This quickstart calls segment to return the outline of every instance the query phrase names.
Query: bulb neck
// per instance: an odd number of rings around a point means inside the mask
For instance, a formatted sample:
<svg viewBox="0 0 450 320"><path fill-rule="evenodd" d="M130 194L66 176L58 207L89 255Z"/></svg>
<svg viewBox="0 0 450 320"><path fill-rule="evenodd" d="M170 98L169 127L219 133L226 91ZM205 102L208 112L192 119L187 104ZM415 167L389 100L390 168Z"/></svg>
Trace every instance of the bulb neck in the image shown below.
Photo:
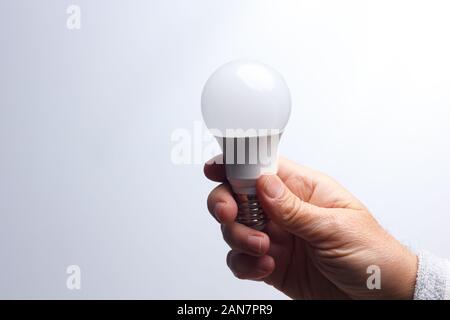
<svg viewBox="0 0 450 320"><path fill-rule="evenodd" d="M225 167L227 179L231 186L235 194L256 195L256 182L258 178L264 175L276 174L278 169L277 164L277 157L275 156L271 161L270 165L265 165L257 164L253 165L249 164L225 164Z"/></svg>

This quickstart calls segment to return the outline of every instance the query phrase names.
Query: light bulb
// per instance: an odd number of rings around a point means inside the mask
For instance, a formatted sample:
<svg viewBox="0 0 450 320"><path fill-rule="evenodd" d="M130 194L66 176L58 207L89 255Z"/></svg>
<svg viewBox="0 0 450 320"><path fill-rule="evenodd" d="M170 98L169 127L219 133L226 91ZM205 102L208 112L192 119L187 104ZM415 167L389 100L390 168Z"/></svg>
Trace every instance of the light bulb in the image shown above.
<svg viewBox="0 0 450 320"><path fill-rule="evenodd" d="M223 157L227 179L231 186L238 204L238 213L236 221L258 230L262 230L267 222L267 218L261 207L256 194L256 181L263 174L277 174L278 142L290 116L291 106L290 92L282 76L274 69L264 64L255 61L245 60L236 60L228 63L218 68L208 79L203 89L201 100L202 113L205 123L219 143L223 151Z"/></svg>

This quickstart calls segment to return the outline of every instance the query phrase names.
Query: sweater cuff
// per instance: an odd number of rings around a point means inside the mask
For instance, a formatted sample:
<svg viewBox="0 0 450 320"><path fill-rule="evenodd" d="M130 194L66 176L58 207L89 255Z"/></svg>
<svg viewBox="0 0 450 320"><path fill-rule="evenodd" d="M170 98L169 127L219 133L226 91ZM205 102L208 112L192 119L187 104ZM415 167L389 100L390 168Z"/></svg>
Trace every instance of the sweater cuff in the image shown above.
<svg viewBox="0 0 450 320"><path fill-rule="evenodd" d="M446 276L447 274L446 281L446 286L445 295L444 299L446 300L450 300L450 261L446 260L446 269L447 271Z"/></svg>
<svg viewBox="0 0 450 320"><path fill-rule="evenodd" d="M444 259L439 258L425 251L421 251L418 255L418 268L414 296L414 300L439 300L450 299L450 262Z"/></svg>

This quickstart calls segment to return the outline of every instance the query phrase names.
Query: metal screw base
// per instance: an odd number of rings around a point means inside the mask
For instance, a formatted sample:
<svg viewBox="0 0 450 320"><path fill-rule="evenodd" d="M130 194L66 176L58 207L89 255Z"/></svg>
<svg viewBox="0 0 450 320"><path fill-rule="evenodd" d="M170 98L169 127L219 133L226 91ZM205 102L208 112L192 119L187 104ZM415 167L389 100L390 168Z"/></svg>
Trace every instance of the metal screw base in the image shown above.
<svg viewBox="0 0 450 320"><path fill-rule="evenodd" d="M235 194L235 198L237 202L238 206L238 212L237 216L236 221L249 227L258 230L263 230L268 221L268 219L265 214L262 208L256 195Z"/></svg>

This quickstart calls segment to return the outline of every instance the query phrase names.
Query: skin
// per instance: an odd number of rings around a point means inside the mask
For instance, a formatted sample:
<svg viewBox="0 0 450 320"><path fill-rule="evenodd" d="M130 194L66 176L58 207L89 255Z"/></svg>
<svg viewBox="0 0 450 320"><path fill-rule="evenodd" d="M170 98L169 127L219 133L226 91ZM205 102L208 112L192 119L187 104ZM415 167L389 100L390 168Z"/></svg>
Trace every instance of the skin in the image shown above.
<svg viewBox="0 0 450 320"><path fill-rule="evenodd" d="M263 231L257 231L236 222L237 206L230 187L226 182L224 165L211 161L206 164L204 170L206 176L211 180L223 183L210 192L207 203L209 211L220 224L224 239L232 249L227 256L227 264L237 278L262 281L274 287L294 299L412 299L417 269L417 257L381 227L363 204L334 180L324 174L282 158L280 158L278 175L262 176L257 182L257 194L264 210L271 220ZM381 289L368 290L367 280L370 275L366 269L372 265L379 266L381 273Z"/></svg>

